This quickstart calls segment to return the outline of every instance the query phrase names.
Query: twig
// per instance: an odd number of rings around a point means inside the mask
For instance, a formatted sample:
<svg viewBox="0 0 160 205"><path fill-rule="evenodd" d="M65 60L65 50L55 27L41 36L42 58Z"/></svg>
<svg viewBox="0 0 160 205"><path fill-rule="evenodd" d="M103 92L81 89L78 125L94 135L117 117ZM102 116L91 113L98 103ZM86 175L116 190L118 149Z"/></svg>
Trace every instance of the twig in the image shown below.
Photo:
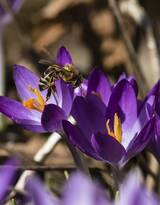
<svg viewBox="0 0 160 205"><path fill-rule="evenodd" d="M142 72L142 70L137 58L136 53L134 49L130 39L126 31L122 16L119 8L115 0L108 0L110 7L112 10L116 18L119 28L121 32L122 38L123 41L129 58L130 62L133 67L132 69L128 68L127 67L128 74L133 74L135 75L140 88L141 95L144 96L146 93L149 87L147 82Z"/></svg>
<svg viewBox="0 0 160 205"><path fill-rule="evenodd" d="M5 70L4 66L5 68L4 61L4 57L3 42L3 28L0 32L0 96L3 96L5 91ZM2 114L0 114L0 131L3 127L3 123Z"/></svg>
<svg viewBox="0 0 160 205"><path fill-rule="evenodd" d="M34 161L39 163L44 161L49 154L50 154L54 147L61 138L61 137L58 133L54 132L54 133L50 135L50 136L46 142L35 155L34 157ZM24 189L26 178L34 173L33 171L29 170L25 171L24 172L21 176L15 187L15 189L20 191Z"/></svg>
<svg viewBox="0 0 160 205"><path fill-rule="evenodd" d="M158 51L155 38L154 37L153 29L151 23L149 22L146 29L146 31L147 45L149 52L150 58L152 69L153 74L154 72L154 83L159 79L160 75L160 71L159 66L160 68L160 63L159 58Z"/></svg>
<svg viewBox="0 0 160 205"><path fill-rule="evenodd" d="M153 175L149 175L150 173L148 175L146 179L146 183L147 187L151 190L153 190L153 189L155 186L156 181L157 183L158 177L154 178L153 176L158 174L159 168L159 164L153 155L149 153L148 156L149 163L148 163L149 165L148 166L151 171L152 174L153 172Z"/></svg>
<svg viewBox="0 0 160 205"><path fill-rule="evenodd" d="M14 167L19 170L22 171L28 170L33 171L57 171L72 170L77 168L75 164L57 164L53 165L35 165L27 166L29 165L19 166L11 166L13 165L9 166L5 165L0 166L0 167L7 168L12 168ZM92 163L88 165L89 169L96 169L101 171L106 172L106 168L103 165L93 164Z"/></svg>

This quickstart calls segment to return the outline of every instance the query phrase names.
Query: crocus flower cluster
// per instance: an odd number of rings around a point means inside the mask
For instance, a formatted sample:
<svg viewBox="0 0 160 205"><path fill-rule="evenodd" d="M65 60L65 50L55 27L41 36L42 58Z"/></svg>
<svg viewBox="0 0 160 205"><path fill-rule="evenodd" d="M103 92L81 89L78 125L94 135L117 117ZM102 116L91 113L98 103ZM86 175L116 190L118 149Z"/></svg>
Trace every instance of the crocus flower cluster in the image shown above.
<svg viewBox="0 0 160 205"><path fill-rule="evenodd" d="M0 98L0 112L10 118L24 128L36 132L51 132L64 130L68 137L70 143L84 153L98 160L104 161L114 166L122 167L132 158L137 154L144 150L145 146L152 147L149 149L154 150L155 146L158 148L159 142L155 136L155 124L158 131L159 120L159 83L149 92L144 101L138 100L138 87L133 76L127 78L123 73L113 86L103 73L98 69L94 69L89 76L88 79L84 79L81 85L75 89L69 83L65 83L62 79L55 80L56 93L47 100L47 90L39 91L39 85L40 77L21 65L14 65L14 79L18 93L22 100L21 102L2 96ZM65 47L62 47L58 50L55 62L62 70L67 65L72 65L73 63L71 56ZM76 125L72 124L67 120L70 115L74 118Z"/></svg>
<svg viewBox="0 0 160 205"><path fill-rule="evenodd" d="M159 148L160 142L160 111L159 107L160 103L160 81L151 89L143 100L138 100L138 87L136 81L132 76L127 78L123 73L113 86L103 73L97 68L92 71L88 78L83 80L80 86L76 88L70 82L70 76L64 81L66 78L54 78L54 91L48 99L48 89L40 89L40 77L23 66L14 65L14 81L21 101L14 100L0 95L0 112L8 117L25 129L35 132L59 132L64 131L68 138L68 142L87 155L101 161L107 162L115 168L121 168L132 158L146 148L150 150L160 160L160 152ZM148 204L158 205L159 203L156 197L145 188L135 174L131 173L124 182L120 185L119 196L115 201L109 200L105 195L100 187L96 185L80 172L72 176L66 185L61 198L55 197L45 188L38 178L32 176L28 178L25 188L26 193L23 204L48 205L98 205L135 205ZM0 204L5 198L10 188L14 183L16 169L1 168L0 173L2 177L3 190L0 190ZM73 65L71 56L65 47L61 47L58 51L55 60L55 64L62 75L61 69L66 68L67 74ZM71 116L76 123L73 124L67 119ZM45 78L41 81L45 82Z"/></svg>
<svg viewBox="0 0 160 205"><path fill-rule="evenodd" d="M32 202L33 205L45 205L43 204L52 205L83 205L125 205L140 205L144 204L149 205L157 205L160 203L157 199L155 195L148 191L145 187L140 181L140 177L138 177L136 173L130 173L127 178L123 183L120 188L119 197L114 201L109 200L105 195L100 186L95 184L89 179L81 173L76 174L72 175L66 185L65 184L61 200L52 195L42 184L39 179L32 176L27 181L26 186L26 190L29 198L25 204Z"/></svg>

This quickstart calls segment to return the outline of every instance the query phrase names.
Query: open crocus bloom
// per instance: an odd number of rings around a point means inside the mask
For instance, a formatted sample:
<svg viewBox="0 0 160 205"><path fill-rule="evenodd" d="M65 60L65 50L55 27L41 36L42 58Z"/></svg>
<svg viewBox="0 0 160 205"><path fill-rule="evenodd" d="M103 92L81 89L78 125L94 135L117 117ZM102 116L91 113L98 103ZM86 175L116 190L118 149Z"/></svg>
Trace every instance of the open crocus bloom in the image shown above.
<svg viewBox="0 0 160 205"><path fill-rule="evenodd" d="M0 2L0 27L2 27L8 23L12 20L12 16L11 15L7 9L8 5L6 3ZM23 0L6 0L13 11L14 12L18 11L20 9L23 2Z"/></svg>
<svg viewBox="0 0 160 205"><path fill-rule="evenodd" d="M0 112L2 113L23 127L29 130L37 132L56 131L62 128L62 120L66 119L70 112L72 104L73 96L73 89L68 85L63 82L64 81L59 80L55 82L56 86L56 99L52 96L47 102L46 99L47 90L40 92L38 84L39 84L39 77L28 69L24 67L19 65L14 65L14 79L16 86L19 95L22 100L21 102L2 96L0 98ZM63 47L58 50L56 61L62 63L66 62L66 63L70 62L70 56L67 50ZM48 123L44 130L43 124Z"/></svg>
<svg viewBox="0 0 160 205"><path fill-rule="evenodd" d="M81 97L76 97L73 103L72 109L71 113L78 125L72 125L69 121L64 121L63 124L64 129L69 138L70 142L79 149L86 154L96 159L105 161L113 165L123 166L128 160L143 150L149 141L151 137L151 133L154 127L154 118L147 121L143 117L146 108L144 105L141 109L141 112L139 112L137 100L135 90L130 82L126 79L122 79L113 87L109 98L107 107L102 101L100 97L95 94L88 94L85 98Z"/></svg>

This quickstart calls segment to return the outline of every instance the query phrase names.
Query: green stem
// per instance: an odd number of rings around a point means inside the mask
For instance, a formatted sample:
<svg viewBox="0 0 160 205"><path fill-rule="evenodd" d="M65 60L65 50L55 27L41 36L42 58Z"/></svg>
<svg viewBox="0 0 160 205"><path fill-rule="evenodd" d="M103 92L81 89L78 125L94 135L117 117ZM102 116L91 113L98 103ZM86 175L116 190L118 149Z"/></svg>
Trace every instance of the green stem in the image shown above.
<svg viewBox="0 0 160 205"><path fill-rule="evenodd" d="M119 191L119 186L121 182L121 180L122 178L120 169L116 166L111 166L112 171L112 175L114 179L115 186L115 190L116 192Z"/></svg>
<svg viewBox="0 0 160 205"><path fill-rule="evenodd" d="M63 133L63 137L71 153L73 158L78 170L82 171L84 173L90 177L90 173L88 167L84 158L82 154L70 143L66 135L64 134Z"/></svg>

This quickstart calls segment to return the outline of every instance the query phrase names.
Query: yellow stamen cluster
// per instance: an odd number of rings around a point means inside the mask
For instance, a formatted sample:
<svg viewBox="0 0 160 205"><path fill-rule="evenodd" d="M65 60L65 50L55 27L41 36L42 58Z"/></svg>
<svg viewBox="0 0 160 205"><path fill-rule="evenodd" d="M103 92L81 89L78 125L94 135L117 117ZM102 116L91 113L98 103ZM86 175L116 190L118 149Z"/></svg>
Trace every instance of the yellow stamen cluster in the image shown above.
<svg viewBox="0 0 160 205"><path fill-rule="evenodd" d="M114 115L114 131L111 131L109 124L110 120L109 118L106 123L106 127L108 132L108 136L109 134L110 136L115 138L118 142L121 142L122 140L122 124L120 119L117 114L116 112Z"/></svg>
<svg viewBox="0 0 160 205"><path fill-rule="evenodd" d="M43 98L43 97L37 88L32 88L31 86L29 87L30 91L34 93L36 97L36 99L32 98L27 99L29 100L23 101L23 106L29 109L33 109L36 110L40 112L42 112L44 108L46 102L45 101Z"/></svg>

